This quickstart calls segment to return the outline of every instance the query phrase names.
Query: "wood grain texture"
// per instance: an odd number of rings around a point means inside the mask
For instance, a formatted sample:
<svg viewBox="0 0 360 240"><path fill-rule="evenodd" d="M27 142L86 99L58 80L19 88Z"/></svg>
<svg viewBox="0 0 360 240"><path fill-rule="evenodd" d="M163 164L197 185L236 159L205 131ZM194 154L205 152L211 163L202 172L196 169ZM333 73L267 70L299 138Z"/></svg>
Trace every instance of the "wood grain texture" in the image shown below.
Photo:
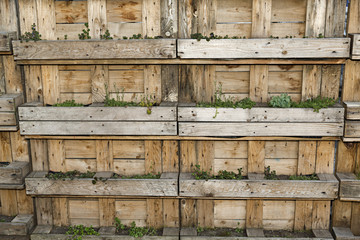
<svg viewBox="0 0 360 240"><path fill-rule="evenodd" d="M269 37L270 33L271 17L272 4L272 0L253 0L252 5L252 28L251 37L254 38Z"/></svg>
<svg viewBox="0 0 360 240"><path fill-rule="evenodd" d="M8 55L12 53L12 49L11 42L12 40L16 40L17 38L17 32L4 32L0 31L0 52L5 52L1 54L4 54L6 51Z"/></svg>
<svg viewBox="0 0 360 240"><path fill-rule="evenodd" d="M336 175L338 178L340 182L339 197L341 201L359 201L360 203L360 181L357 179L355 174L351 173L345 173L337 172Z"/></svg>
<svg viewBox="0 0 360 240"><path fill-rule="evenodd" d="M344 76L343 83L343 88L342 99L344 102L349 101L357 102L360 101L360 78L357 73L360 69L360 62L356 61L347 60L345 64Z"/></svg>
<svg viewBox="0 0 360 240"><path fill-rule="evenodd" d="M13 42L15 60L23 60L27 59L40 60L81 59L100 59L143 58L176 58L176 42L172 39L143 39L141 40L122 40L104 41L88 40L78 41L74 40L60 41L55 41L25 42L22 43L18 41Z"/></svg>
<svg viewBox="0 0 360 240"><path fill-rule="evenodd" d="M35 220L33 215L27 214L19 214L10 222L1 222L0 225L0 233L4 238L4 234L6 236L18 236L16 237L28 235L34 227L35 225Z"/></svg>
<svg viewBox="0 0 360 240"><path fill-rule="evenodd" d="M348 20L347 29L347 33L359 33L360 31L359 23L360 19L360 13L359 15L360 5L360 1L358 0L352 0L349 5Z"/></svg>
<svg viewBox="0 0 360 240"><path fill-rule="evenodd" d="M177 42L178 46L178 57L185 59L212 59L210 58L219 59L224 58L229 59L252 58L336 58L345 58L349 57L350 51L350 38L341 38L333 39L329 38L323 39L312 39L308 38L306 39L213 39L209 41L202 40L198 41L194 39L179 39ZM14 52L16 53L17 48L14 48Z"/></svg>
<svg viewBox="0 0 360 240"><path fill-rule="evenodd" d="M306 23L305 36L310 37L317 37L321 34L323 37L325 33L326 8L326 5L327 1L325 0L309 0L307 2L306 19Z"/></svg>
<svg viewBox="0 0 360 240"><path fill-rule="evenodd" d="M0 168L0 188L1 190L3 184L8 185L23 185L24 181L25 178L30 171L30 166L29 162L21 162L15 161L13 162L12 162L8 165Z"/></svg>

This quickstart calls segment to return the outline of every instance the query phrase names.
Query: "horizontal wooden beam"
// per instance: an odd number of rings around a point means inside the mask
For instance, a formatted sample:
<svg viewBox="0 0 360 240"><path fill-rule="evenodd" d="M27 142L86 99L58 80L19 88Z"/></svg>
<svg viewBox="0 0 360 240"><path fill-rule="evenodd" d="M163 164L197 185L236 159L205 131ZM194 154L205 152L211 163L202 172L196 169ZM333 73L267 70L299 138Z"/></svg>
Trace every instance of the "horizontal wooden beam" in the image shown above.
<svg viewBox="0 0 360 240"><path fill-rule="evenodd" d="M178 49L178 56L181 58L194 59L203 58L210 59L233 58L348 58L350 54L350 38L325 38L321 39L311 38L298 38L294 39L212 39L209 41L203 40L199 41L194 39L177 39Z"/></svg>

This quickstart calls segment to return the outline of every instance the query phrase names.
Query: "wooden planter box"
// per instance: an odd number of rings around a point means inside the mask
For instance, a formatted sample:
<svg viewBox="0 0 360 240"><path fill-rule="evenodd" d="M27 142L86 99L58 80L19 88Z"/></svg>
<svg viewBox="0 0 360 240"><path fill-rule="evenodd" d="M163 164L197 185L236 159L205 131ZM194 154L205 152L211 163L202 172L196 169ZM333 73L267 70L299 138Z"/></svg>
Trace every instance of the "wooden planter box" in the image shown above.
<svg viewBox="0 0 360 240"><path fill-rule="evenodd" d="M0 32L0 54L12 54L12 43L11 45L12 40L16 40L17 38L17 33L15 32Z"/></svg>
<svg viewBox="0 0 360 240"><path fill-rule="evenodd" d="M334 227L332 228L335 236L335 240L360 240L360 236L355 236L350 229L351 228L339 227Z"/></svg>
<svg viewBox="0 0 360 240"><path fill-rule="evenodd" d="M23 98L22 94L4 94L0 96L0 131L17 131L18 129L18 125L17 108L19 105L23 103Z"/></svg>
<svg viewBox="0 0 360 240"><path fill-rule="evenodd" d="M177 135L176 112L176 107L152 107L151 114L147 114L147 107L98 107L94 106L86 107L30 107L35 104L24 104L19 109L20 129L21 135L114 135Z"/></svg>
<svg viewBox="0 0 360 240"><path fill-rule="evenodd" d="M305 108L282 108L260 107L253 107L252 109L214 108L186 107L178 107L179 135L182 136L342 136L344 124L344 109L340 104L336 104L336 106L324 109L320 109L319 113L313 111L313 109Z"/></svg>
<svg viewBox="0 0 360 240"><path fill-rule="evenodd" d="M340 182L340 184L339 197L341 201L360 201L360 182L353 173L341 173L337 172L336 175Z"/></svg>
<svg viewBox="0 0 360 240"><path fill-rule="evenodd" d="M14 161L16 162L11 162L8 166L2 167L0 167L0 189L23 189L24 187L24 180L30 171L30 163L28 162L18 162Z"/></svg>
<svg viewBox="0 0 360 240"><path fill-rule="evenodd" d="M336 199L337 197L339 184L335 176L328 174L318 174L319 180L311 180L307 181L295 180L264 180L264 174L249 174L249 179L245 180L196 180L192 173L181 173L180 176L179 192L181 197L202 197L246 199L253 198L278 199L290 199Z"/></svg>
<svg viewBox="0 0 360 240"><path fill-rule="evenodd" d="M15 235L19 236L28 235L34 227L35 225L34 219L33 215L27 214L19 214L10 222L0 222L0 235L7 235L7 236L11 235L11 236Z"/></svg>
<svg viewBox="0 0 360 240"><path fill-rule="evenodd" d="M100 172L96 174L94 178L73 179L73 180L68 179L64 180L51 180L45 177L48 172L33 172L25 179L26 187L26 193L29 195L56 196L54 195L77 196L139 196L174 197L178 196L178 173L162 173L161 178L159 179L110 179L112 172ZM98 179L95 184L93 181L95 177ZM101 176L103 180L99 180Z"/></svg>
<svg viewBox="0 0 360 240"><path fill-rule="evenodd" d="M163 236L145 236L141 238L135 238L130 236L120 235L115 235L115 227L101 227L99 230L99 235L95 236L82 236L82 240L93 239L101 239L112 240L110 239L119 240L154 240L158 239L167 240L179 240L179 230L176 228L164 228L163 232ZM51 234L52 226L42 225L36 227L31 236L31 240L65 240L69 239L69 235L63 234Z"/></svg>
<svg viewBox="0 0 360 240"><path fill-rule="evenodd" d="M246 229L246 233L247 237L225 237L201 236L197 236L197 232L196 228L182 228L180 234L180 239L183 240L191 240L204 239L208 239L221 240L219 239L236 240L249 239L249 238L253 239L262 240L288 239L311 240L309 239L316 240L328 240L333 239L331 233L327 230L312 230L315 237L311 238L292 238L270 237L265 237L263 229Z"/></svg>
<svg viewBox="0 0 360 240"><path fill-rule="evenodd" d="M241 58L348 58L350 51L350 38L329 38L321 39L303 38L305 39L298 38L296 39L211 39L209 42L204 39L198 41L195 39L178 39L178 57L187 59L206 58L213 58L217 59L222 58L232 59Z"/></svg>
<svg viewBox="0 0 360 240"><path fill-rule="evenodd" d="M98 59L156 59L161 58L165 59L172 58L176 58L176 39L135 39L133 40L68 40L60 41L56 40L52 41L47 40L34 42L32 41L27 42L13 41L14 60L62 60L67 59L71 60Z"/></svg>
<svg viewBox="0 0 360 240"><path fill-rule="evenodd" d="M345 122L344 141L346 141L356 142L360 141L360 102L344 102L345 109L346 111L345 118Z"/></svg>
<svg viewBox="0 0 360 240"><path fill-rule="evenodd" d="M351 39L351 59L354 60L360 60L360 34L349 34L349 35Z"/></svg>

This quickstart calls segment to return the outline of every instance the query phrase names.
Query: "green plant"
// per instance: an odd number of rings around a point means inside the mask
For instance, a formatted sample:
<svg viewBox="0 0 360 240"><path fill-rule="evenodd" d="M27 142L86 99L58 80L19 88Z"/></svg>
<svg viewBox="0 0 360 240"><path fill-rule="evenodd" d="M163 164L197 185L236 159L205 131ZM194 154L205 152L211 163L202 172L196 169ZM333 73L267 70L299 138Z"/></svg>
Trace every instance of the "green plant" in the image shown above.
<svg viewBox="0 0 360 240"><path fill-rule="evenodd" d="M64 35L64 40L67 40L68 39L68 35Z"/></svg>
<svg viewBox="0 0 360 240"><path fill-rule="evenodd" d="M238 168L238 173L237 173L230 171L222 170L218 171L218 175L214 175L210 173L211 170L210 168L210 171L206 171L202 170L199 164L196 164L195 166L194 173L192 173L196 180L207 180L211 179L230 180L239 180L243 179L242 172L242 168Z"/></svg>
<svg viewBox="0 0 360 240"><path fill-rule="evenodd" d="M135 223L136 222L132 222L130 227L129 230L129 236L131 236L137 238L143 237L145 235L151 236L155 236L156 234L156 230L154 228L150 227L137 227Z"/></svg>
<svg viewBox="0 0 360 240"><path fill-rule="evenodd" d="M72 235L68 238L70 239L75 240L81 240L83 236L88 235L99 235L99 234L92 226L88 227L82 226L84 225L77 225L73 226L70 226L67 231L66 234L67 235Z"/></svg>
<svg viewBox="0 0 360 240"><path fill-rule="evenodd" d="M80 103L76 103L75 100L66 100L65 102L61 103L57 103L51 106L56 107L83 107L84 105Z"/></svg>
<svg viewBox="0 0 360 240"><path fill-rule="evenodd" d="M302 175L296 176L298 175L293 175L289 177L289 180L319 180L318 176L314 173L314 174L308 176L306 175Z"/></svg>
<svg viewBox="0 0 360 240"><path fill-rule="evenodd" d="M324 38L325 36L321 33L320 33L317 38Z"/></svg>
<svg viewBox="0 0 360 240"><path fill-rule="evenodd" d="M197 233L200 233L205 231L206 230L202 227L197 227Z"/></svg>
<svg viewBox="0 0 360 240"><path fill-rule="evenodd" d="M109 40L113 39L110 35L109 29L108 31L107 29L103 35L100 35L101 40L102 39Z"/></svg>
<svg viewBox="0 0 360 240"><path fill-rule="evenodd" d="M122 230L125 230L126 228L126 226L122 224L120 219L117 217L115 217L115 223L116 231L119 232Z"/></svg>
<svg viewBox="0 0 360 240"><path fill-rule="evenodd" d="M82 33L78 34L78 36L80 40L91 39L89 26L88 23L83 24L85 25L85 29L82 30Z"/></svg>
<svg viewBox="0 0 360 240"><path fill-rule="evenodd" d="M42 40L41 38L41 34L36 30L36 26L34 22L33 25L31 27L32 31L30 32L25 32L25 34L20 37L21 41L25 40L26 42L31 41L31 40L36 42L37 41Z"/></svg>
<svg viewBox="0 0 360 240"><path fill-rule="evenodd" d="M317 97L313 99L309 99L305 101L302 101L298 103L292 101L291 103L291 107L298 108L313 108L314 110L314 112L319 112L320 109L329 107L334 105L337 101L337 100L330 98L318 96L319 97Z"/></svg>
<svg viewBox="0 0 360 240"><path fill-rule="evenodd" d="M238 225L235 229L235 232L240 234L244 233L244 229L240 228L239 226L240 226L240 222L238 222L237 225Z"/></svg>
<svg viewBox="0 0 360 240"><path fill-rule="evenodd" d="M202 40L200 39L205 39L206 41L210 41L212 39L230 39L230 38L228 35L224 36L224 37L217 35L213 34L215 33L210 33L210 35L208 36L203 35L200 33L194 33L196 34L191 34L190 37L192 39L196 39L198 41ZM240 38L241 40L241 37L234 36L232 37L231 38L233 39L238 39ZM244 35L243 39L247 38Z"/></svg>
<svg viewBox="0 0 360 240"><path fill-rule="evenodd" d="M276 174L276 171L275 170L271 171L270 166L266 166L268 167L265 167L264 172L265 177L264 178L268 180L278 180L278 178Z"/></svg>
<svg viewBox="0 0 360 240"><path fill-rule="evenodd" d="M269 102L269 106L272 107L283 108L287 108L291 107L291 97L286 94L282 94L279 96L273 96Z"/></svg>
<svg viewBox="0 0 360 240"><path fill-rule="evenodd" d="M208 171L201 170L200 165L198 164L196 164L195 167L194 171L196 172L192 173L192 174L195 178L197 180L203 179L207 180L213 178L214 176Z"/></svg>
<svg viewBox="0 0 360 240"><path fill-rule="evenodd" d="M360 173L359 171L356 175L356 177L359 181L360 179Z"/></svg>
<svg viewBox="0 0 360 240"><path fill-rule="evenodd" d="M118 174L115 173L112 177L114 179L120 179L118 178L123 179L160 179L161 175L161 173L155 174L157 175L150 173L142 175L126 176L122 176Z"/></svg>
<svg viewBox="0 0 360 240"><path fill-rule="evenodd" d="M72 171L64 172L54 172L50 171L45 177L52 180L57 180L61 179L64 180L68 178L72 180L75 178L92 178L94 177L96 173L94 172L87 171L86 173L82 173L76 170Z"/></svg>

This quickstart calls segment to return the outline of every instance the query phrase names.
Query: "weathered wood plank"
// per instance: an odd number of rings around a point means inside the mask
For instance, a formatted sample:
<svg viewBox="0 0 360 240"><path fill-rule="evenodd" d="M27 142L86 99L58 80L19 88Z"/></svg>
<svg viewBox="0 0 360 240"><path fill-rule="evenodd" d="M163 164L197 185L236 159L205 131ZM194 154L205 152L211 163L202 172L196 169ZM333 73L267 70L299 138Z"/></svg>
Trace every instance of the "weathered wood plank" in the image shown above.
<svg viewBox="0 0 360 240"><path fill-rule="evenodd" d="M251 27L252 25L251 37L254 38L265 37L269 37L270 33L271 20L272 14L271 9L272 11L272 0L253 0L252 3L252 22Z"/></svg>
<svg viewBox="0 0 360 240"><path fill-rule="evenodd" d="M105 239L108 240L133 240L137 238L135 238L130 236L122 235L124 236L118 235L113 235L101 234L97 236L82 236L82 239L87 240ZM67 240L69 237L69 235L63 234L40 234L36 233L31 235L31 239L34 240ZM149 240L158 240L156 239L165 240L177 240L180 238L177 236L145 236L140 239Z"/></svg>
<svg viewBox="0 0 360 240"><path fill-rule="evenodd" d="M343 79L343 84L342 101L346 102L348 101L359 102L360 100L360 94L358 94L360 91L360 78L358 74L357 74L360 70L360 62L358 61L353 61L349 59L345 63L345 67Z"/></svg>
<svg viewBox="0 0 360 240"><path fill-rule="evenodd" d="M264 198L268 199L275 198L310 199L333 199L337 198L338 188L338 181L335 179L324 181L308 181L274 180L197 180L193 177L191 177L191 173L180 173L180 196L185 197L202 197L227 198L225 197L234 198Z"/></svg>
<svg viewBox="0 0 360 240"><path fill-rule="evenodd" d="M353 173L345 173L337 172L336 175L338 178L340 182L339 196L341 201L360 201L360 182Z"/></svg>
<svg viewBox="0 0 360 240"><path fill-rule="evenodd" d="M17 32L0 32L0 53L3 54L11 54L12 52L12 46L11 41L17 39Z"/></svg>
<svg viewBox="0 0 360 240"><path fill-rule="evenodd" d="M351 232L350 228L342 227L334 227L332 228L334 233L335 237L336 240L357 240L360 238L357 236L353 236L355 235Z"/></svg>
<svg viewBox="0 0 360 240"><path fill-rule="evenodd" d="M323 37L325 33L326 11L326 5L327 1L325 0L308 0L307 2L306 19L306 23L305 36L312 38L313 37L317 37L321 34Z"/></svg>
<svg viewBox="0 0 360 240"><path fill-rule="evenodd" d="M25 183L26 181L27 194L31 195L56 196L54 195L71 196L148 196L171 197L177 196L177 173L172 173L167 178L155 179L112 179L100 180L93 182L94 179L90 179L56 180L50 180L44 177L40 178L35 176L26 178Z"/></svg>
<svg viewBox="0 0 360 240"><path fill-rule="evenodd" d="M178 47L178 57L185 59L194 58L203 58L207 59L212 58L216 59L223 58L229 59L250 58L348 58L350 53L350 38L337 38L315 39L305 38L307 39L213 39L209 41L202 40L198 41L194 39L180 39L177 41ZM17 49L14 46L15 54Z"/></svg>
<svg viewBox="0 0 360 240"><path fill-rule="evenodd" d="M360 136L360 121L345 121L345 126L344 137L347 138L359 138Z"/></svg>
<svg viewBox="0 0 360 240"><path fill-rule="evenodd" d="M345 110L345 118L348 120L360 120L360 102L344 102Z"/></svg>
<svg viewBox="0 0 360 240"><path fill-rule="evenodd" d="M360 34L350 34L351 42L351 59L354 60L360 60Z"/></svg>
<svg viewBox="0 0 360 240"><path fill-rule="evenodd" d="M35 225L35 221L33 215L25 214L19 214L10 222L1 222L0 225L0 235L4 235L11 236L13 235L20 236L28 235Z"/></svg>
<svg viewBox="0 0 360 240"><path fill-rule="evenodd" d="M14 161L9 164L9 165L4 167L0 167L0 188L1 190L3 184L8 185L23 185L24 183L24 179L26 176L30 171L30 166L29 162L18 162Z"/></svg>
<svg viewBox="0 0 360 240"><path fill-rule="evenodd" d="M50 41L28 42L13 41L13 48L15 60L26 60L24 59L40 60L83 59L101 59L152 58L176 58L176 40L172 39L142 39L140 40L120 40L106 41L86 40L78 41L74 40L60 41ZM346 46L346 44L342 44L341 45ZM338 48L333 49L337 50Z"/></svg>

